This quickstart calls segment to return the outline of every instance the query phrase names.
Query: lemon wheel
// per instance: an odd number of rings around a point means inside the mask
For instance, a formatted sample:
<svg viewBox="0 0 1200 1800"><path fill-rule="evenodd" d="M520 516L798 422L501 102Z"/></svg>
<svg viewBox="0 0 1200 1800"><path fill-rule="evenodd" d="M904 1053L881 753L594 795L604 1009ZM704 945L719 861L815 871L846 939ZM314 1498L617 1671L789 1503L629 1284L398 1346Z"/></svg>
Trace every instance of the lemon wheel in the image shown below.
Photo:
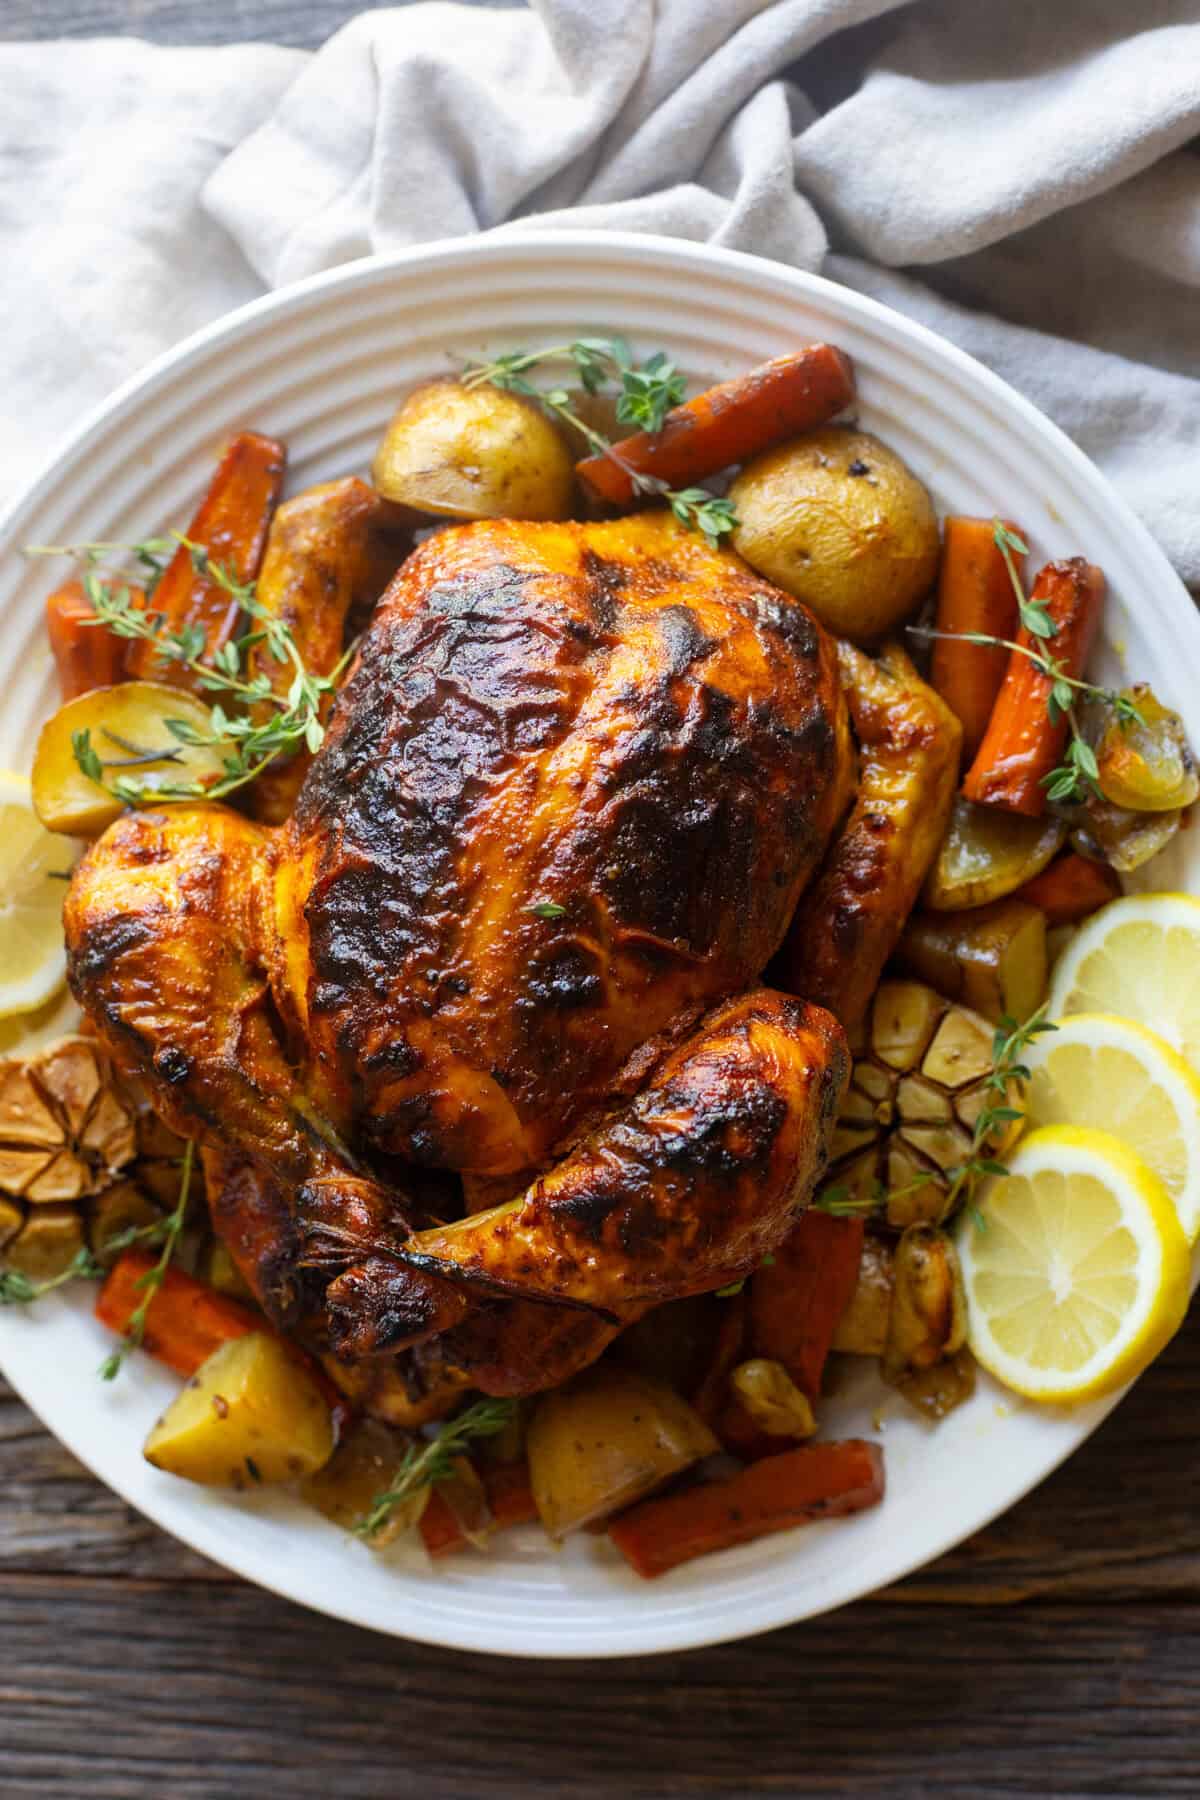
<svg viewBox="0 0 1200 1800"><path fill-rule="evenodd" d="M1144 1024L1164 1038L1200 1073L1200 899L1184 893L1131 894L1108 904L1084 923L1062 954L1054 974L1048 1007L1052 1020L1079 1012L1117 1014Z"/></svg>
<svg viewBox="0 0 1200 1800"><path fill-rule="evenodd" d="M45 830L33 811L28 781L14 774L0 770L0 1018L30 1012L45 1005L63 987L66 966L61 917L66 879L78 850L72 841Z"/></svg>
<svg viewBox="0 0 1200 1800"><path fill-rule="evenodd" d="M1187 1312L1190 1255L1171 1197L1157 1176L1114 1136L1075 1127L1053 1126L1031 1132L1011 1158L1008 1175L993 1178L978 1194L978 1220L967 1214L959 1232L959 1250L968 1305L968 1338L977 1360L1008 1387L1039 1401L1080 1402L1112 1391L1140 1373L1169 1340Z"/></svg>
<svg viewBox="0 0 1200 1800"><path fill-rule="evenodd" d="M1200 1236L1200 1077L1166 1041L1142 1024L1112 1015L1079 1014L1062 1019L1055 1030L1039 1037L1024 1054L1031 1075L1021 1102L1029 1127L1066 1124L1112 1132L1158 1176L1169 1193L1189 1244Z"/></svg>

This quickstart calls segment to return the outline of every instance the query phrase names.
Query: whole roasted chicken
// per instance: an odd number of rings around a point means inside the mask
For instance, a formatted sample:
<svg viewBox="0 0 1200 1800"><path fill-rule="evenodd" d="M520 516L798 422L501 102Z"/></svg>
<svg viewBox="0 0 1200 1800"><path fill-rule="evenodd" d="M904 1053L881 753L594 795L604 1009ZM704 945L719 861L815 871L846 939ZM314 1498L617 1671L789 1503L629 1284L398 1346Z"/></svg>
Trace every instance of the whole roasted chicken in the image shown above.
<svg viewBox="0 0 1200 1800"><path fill-rule="evenodd" d="M133 812L114 823L76 869L65 909L72 989L107 1046L147 1082L165 1119L206 1148L218 1225L270 1316L351 1360L413 1350L415 1370L493 1392L528 1392L560 1380L650 1306L739 1278L781 1242L820 1171L849 1068L843 1029L823 1008L759 985L850 798L853 760L836 647L804 607L661 513L597 523L483 522L439 532L406 561L380 601L289 821L273 829L216 803Z"/></svg>

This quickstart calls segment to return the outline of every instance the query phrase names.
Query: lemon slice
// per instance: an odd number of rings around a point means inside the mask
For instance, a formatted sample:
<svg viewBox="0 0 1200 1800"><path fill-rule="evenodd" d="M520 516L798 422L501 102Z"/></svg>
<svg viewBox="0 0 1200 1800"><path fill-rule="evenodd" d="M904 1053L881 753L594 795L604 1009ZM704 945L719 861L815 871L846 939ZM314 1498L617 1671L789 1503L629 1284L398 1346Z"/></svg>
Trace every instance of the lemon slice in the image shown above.
<svg viewBox="0 0 1200 1800"><path fill-rule="evenodd" d="M994 1177L979 1195L980 1224L966 1214L958 1238L968 1309L968 1343L980 1363L1011 1389L1040 1401L1080 1402L1109 1392L1133 1378L1156 1356L1181 1324L1188 1303L1189 1257L1185 1237L1166 1189L1146 1165L1113 1136L1076 1127L1054 1126L1034 1131L1018 1146L1005 1177Z"/></svg>
<svg viewBox="0 0 1200 1800"><path fill-rule="evenodd" d="M1166 1041L1144 1026L1115 1016L1083 1013L1062 1020L1055 1031L1038 1038L1023 1056L1031 1075L1021 1104L1031 1127L1066 1124L1112 1132L1158 1176L1171 1197L1189 1245L1200 1236L1200 1078Z"/></svg>
<svg viewBox="0 0 1200 1800"><path fill-rule="evenodd" d="M1048 1006L1052 1020L1080 1012L1116 1014L1144 1023L1174 1046L1194 1069L1200 1072L1200 900L1182 892L1128 895L1107 905L1083 924L1056 964Z"/></svg>
<svg viewBox="0 0 1200 1800"><path fill-rule="evenodd" d="M33 1010L44 1005L64 985L66 966L62 921L65 880L78 851L70 840L45 830L33 812L29 784L23 777L0 770L0 1018Z"/></svg>

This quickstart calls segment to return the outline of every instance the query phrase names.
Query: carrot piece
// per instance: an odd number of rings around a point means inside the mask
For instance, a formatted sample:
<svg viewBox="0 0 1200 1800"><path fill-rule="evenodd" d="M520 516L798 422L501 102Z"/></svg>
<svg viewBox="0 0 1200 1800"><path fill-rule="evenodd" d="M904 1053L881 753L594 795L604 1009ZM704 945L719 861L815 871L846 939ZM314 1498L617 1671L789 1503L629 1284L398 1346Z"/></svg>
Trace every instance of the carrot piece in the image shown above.
<svg viewBox="0 0 1200 1800"><path fill-rule="evenodd" d="M717 385L667 413L662 429L655 433L640 432L612 446L616 457L602 454L584 459L575 466L577 474L596 499L627 506L638 494L630 469L676 488L696 482L800 432L827 422L846 406L855 392L850 358L827 344L812 344L795 353L773 359L728 382Z"/></svg>
<svg viewBox="0 0 1200 1800"><path fill-rule="evenodd" d="M1040 909L1045 915L1048 927L1073 924L1089 916L1122 893L1120 880L1113 869L1074 852L1067 852L1019 888L1011 897Z"/></svg>
<svg viewBox="0 0 1200 1800"><path fill-rule="evenodd" d="M742 1358L746 1327L746 1296L743 1290L730 1296L724 1301L720 1321L707 1368L690 1400L694 1409L713 1429L726 1401L729 1377L733 1369Z"/></svg>
<svg viewBox="0 0 1200 1800"><path fill-rule="evenodd" d="M526 1463L497 1465L483 1474L484 1489L491 1514L489 1533L532 1521L538 1517ZM430 1495L420 1519L419 1528L427 1553L435 1557L453 1553L468 1547L468 1540L453 1509L443 1494L435 1487Z"/></svg>
<svg viewBox="0 0 1200 1800"><path fill-rule="evenodd" d="M1043 779L1059 762L1070 730L1065 717L1052 724L1047 706L1052 684L1026 655L1013 651L981 746L962 784L966 799L1035 817L1043 815L1047 805ZM1042 602L1056 629L1054 637L1041 643L1022 628L1015 641L1024 649L1046 649L1073 679L1081 676L1099 620L1105 585L1102 572L1081 557L1049 564L1039 573L1030 598Z"/></svg>
<svg viewBox="0 0 1200 1800"><path fill-rule="evenodd" d="M774 1262L761 1267L751 1279L749 1308L752 1354L780 1362L812 1403L819 1397L823 1370L837 1326L856 1288L866 1223L861 1217L840 1218L812 1208L802 1214L792 1231L776 1251Z"/></svg>
<svg viewBox="0 0 1200 1800"><path fill-rule="evenodd" d="M266 1327L263 1320L249 1308L178 1269L169 1266L147 1309L143 1348L183 1377L190 1377L213 1352L232 1339ZM117 1335L124 1336L146 1293L138 1284L156 1265L157 1256L131 1248L118 1258L102 1285L95 1307L95 1316Z"/></svg>
<svg viewBox="0 0 1200 1800"><path fill-rule="evenodd" d="M637 1505L610 1523L609 1536L639 1575L650 1580L695 1557L824 1518L848 1514L877 1504L883 1498L885 1481L882 1451L876 1444L854 1439L807 1445L757 1461L727 1480L704 1484Z"/></svg>
<svg viewBox="0 0 1200 1800"><path fill-rule="evenodd" d="M76 579L67 582L47 597L45 614L48 637L59 680L61 695L64 702L100 687L112 685L123 680L128 643L105 627L94 623L95 613L82 582ZM132 586L129 590L133 606L144 606L144 593Z"/></svg>
<svg viewBox="0 0 1200 1800"><path fill-rule="evenodd" d="M267 1321L255 1311L180 1270L169 1266L148 1304L141 1347L182 1377L190 1378L211 1354L227 1342L253 1331L272 1331ZM132 1248L122 1253L109 1271L95 1303L94 1315L118 1336L124 1337L146 1293L140 1282L158 1264L156 1255ZM353 1412L346 1399L306 1351L278 1333L272 1332L315 1379L330 1407L336 1435L340 1435Z"/></svg>
<svg viewBox="0 0 1200 1800"><path fill-rule="evenodd" d="M219 463L208 490L187 531L187 537L227 569L240 584L256 578L274 508L282 483L287 452L281 443L249 431L234 438ZM196 625L205 635L205 655L210 658L239 629L240 609L225 589L194 568L190 550L181 544L169 563L153 596L154 611L163 615L168 629L177 631L186 625ZM142 640L132 643L128 659L129 675L195 688L196 676L178 663L158 657L154 641Z"/></svg>
<svg viewBox="0 0 1200 1800"><path fill-rule="evenodd" d="M1003 639L1013 639L1018 625L1017 599L1005 560L994 540L994 520L958 516L945 519L935 628L948 634L980 633ZM963 761L966 766L976 757L1004 677L1009 654L1005 649L937 638L932 646L931 681L963 725ZM1014 553L1019 575L1023 576L1024 558ZM1007 521L1007 529L1019 538L1023 535L1016 526Z"/></svg>

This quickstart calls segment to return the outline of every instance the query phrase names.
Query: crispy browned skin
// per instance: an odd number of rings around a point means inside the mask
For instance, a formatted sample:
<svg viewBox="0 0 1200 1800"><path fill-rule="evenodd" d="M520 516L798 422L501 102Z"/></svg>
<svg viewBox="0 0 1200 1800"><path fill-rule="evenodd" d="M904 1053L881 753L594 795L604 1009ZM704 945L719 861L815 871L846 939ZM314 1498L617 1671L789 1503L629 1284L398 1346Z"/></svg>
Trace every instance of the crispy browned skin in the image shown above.
<svg viewBox="0 0 1200 1800"><path fill-rule="evenodd" d="M638 1044L752 982L774 949L830 832L849 745L832 644L803 608L661 513L600 524L488 522L441 533L414 553L382 601L303 791L279 861L278 916L290 1006L319 1059L331 1111L356 1118L372 1144L422 1163L488 1175L538 1166L573 1124L606 1099L611 1080Z"/></svg>
<svg viewBox="0 0 1200 1800"><path fill-rule="evenodd" d="M343 1355L366 1355L447 1332L442 1361L497 1391L522 1391L597 1355L621 1318L747 1269L778 1234L823 1156L825 1105L835 1105L846 1053L832 1022L781 995L744 993L773 952L840 813L852 758L834 647L806 611L662 514L598 525L486 523L442 532L412 557L382 599L289 824L272 832L220 806L179 807L119 820L81 862L65 910L72 988L107 1042L150 1083L160 1110L183 1133L248 1158L253 1171L226 1184L219 1223L272 1317L323 1316L326 1285ZM511 1230L475 1238L471 1270L446 1253L450 1280L404 1262L417 1214L403 1164L464 1172L478 1186L537 1168L606 1111L613 1119L537 1186L546 1226L524 1232L518 1269ZM479 1307L478 1282L520 1302ZM444 1255L440 1240L420 1240L418 1259ZM698 1037L685 1034L716 1004Z"/></svg>
<svg viewBox="0 0 1200 1800"><path fill-rule="evenodd" d="M329 675L342 655L348 617L374 604L400 561L399 549L387 533L391 508L362 480L347 478L311 488L280 506L273 518L255 594L262 610L288 627L303 665L314 675ZM248 791L252 816L266 823L281 824L290 814L311 759L304 751L270 765ZM255 669L266 673L276 693L285 696L297 671L290 658L281 663L264 645L255 652Z"/></svg>
<svg viewBox="0 0 1200 1800"><path fill-rule="evenodd" d="M611 1323L627 1323L650 1305L702 1291L749 1272L782 1240L825 1162L827 1142L850 1070L844 1033L829 1013L771 990L758 989L718 1007L667 1057L633 1104L591 1134L517 1200L451 1225L417 1233L400 1255L415 1273L414 1292L432 1275L439 1291L456 1282L482 1293L586 1307ZM330 1316L337 1333L344 1278L329 1289ZM351 1320L361 1317L361 1292L354 1293Z"/></svg>
<svg viewBox="0 0 1200 1800"><path fill-rule="evenodd" d="M896 645L888 645L877 662L847 643L839 643L838 654L852 722L860 745L861 771L856 803L816 879L796 911L779 964L783 985L833 1011L854 1040L887 960L895 946L944 835L956 785L961 736L961 724L935 691L919 678L909 658Z"/></svg>

